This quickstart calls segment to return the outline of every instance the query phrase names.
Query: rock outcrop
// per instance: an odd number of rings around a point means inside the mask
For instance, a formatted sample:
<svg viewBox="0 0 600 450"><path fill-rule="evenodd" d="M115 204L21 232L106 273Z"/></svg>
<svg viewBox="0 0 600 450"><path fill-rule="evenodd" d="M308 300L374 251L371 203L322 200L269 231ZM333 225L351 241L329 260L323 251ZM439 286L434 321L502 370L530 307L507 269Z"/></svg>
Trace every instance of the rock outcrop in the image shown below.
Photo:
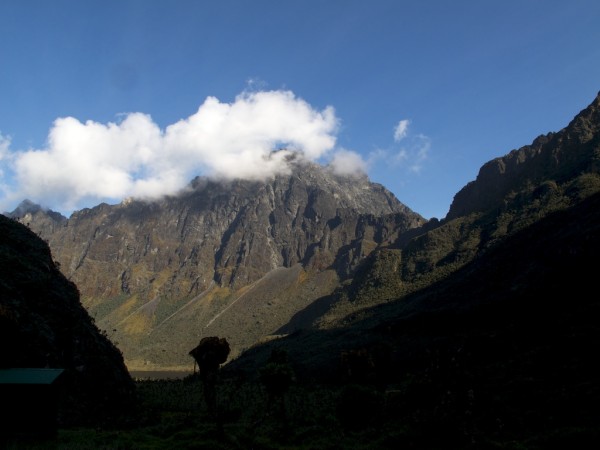
<svg viewBox="0 0 600 450"><path fill-rule="evenodd" d="M549 180L561 183L577 174L600 172L600 92L595 100L575 117L567 127L558 132L540 136L531 144L512 151L507 155L490 161L482 166L475 181L469 183L456 194L446 219L452 219L475 212L484 212L504 205L506 197L529 186L537 186Z"/></svg>

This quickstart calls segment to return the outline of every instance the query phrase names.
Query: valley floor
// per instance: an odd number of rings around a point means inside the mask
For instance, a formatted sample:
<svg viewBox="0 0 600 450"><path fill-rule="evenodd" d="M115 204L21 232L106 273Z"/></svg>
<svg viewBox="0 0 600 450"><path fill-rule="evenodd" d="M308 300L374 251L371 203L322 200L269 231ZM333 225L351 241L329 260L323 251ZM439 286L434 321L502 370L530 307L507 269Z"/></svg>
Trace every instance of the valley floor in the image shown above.
<svg viewBox="0 0 600 450"><path fill-rule="evenodd" d="M595 424L571 423L567 420L554 421L550 428L530 419L541 411L512 411L514 423L491 423L468 404L448 396L432 408L423 403L424 409L410 407L406 393L418 386L405 385L383 391L371 386L351 385L331 387L321 386L294 386L282 397L269 397L262 386L254 383L241 383L231 380L221 383L218 393L218 420L209 414L203 401L201 383L195 376L182 379L136 381L140 403L137 413L116 425L100 427L60 429L56 438L49 441L8 442L7 449L107 449L271 449L503 449L526 450L556 448L588 448L600 439L600 428Z"/></svg>

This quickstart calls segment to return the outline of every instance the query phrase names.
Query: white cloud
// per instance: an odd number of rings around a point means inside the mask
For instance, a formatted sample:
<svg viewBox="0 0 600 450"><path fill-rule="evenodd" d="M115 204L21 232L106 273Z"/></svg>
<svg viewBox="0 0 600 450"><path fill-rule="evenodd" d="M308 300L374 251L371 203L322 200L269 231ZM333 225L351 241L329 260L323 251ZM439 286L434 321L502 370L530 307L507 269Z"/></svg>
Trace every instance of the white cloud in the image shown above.
<svg viewBox="0 0 600 450"><path fill-rule="evenodd" d="M403 139L407 136L408 132L408 127L410 123L410 120L406 119L402 120L400 120L396 127L394 129L394 141L397 142L401 141Z"/></svg>
<svg viewBox="0 0 600 450"><path fill-rule="evenodd" d="M404 164L408 159L409 158L409 154L407 150L403 148L396 152L392 157L393 165L395 166Z"/></svg>
<svg viewBox="0 0 600 450"><path fill-rule="evenodd" d="M410 120L401 120L395 128L394 133L394 140L397 144L387 149L380 148L370 153L368 161L368 166L373 166L383 164L388 168L401 168L413 173L418 173L422 170L424 162L428 159L431 146L431 139L427 136L423 134L412 135L409 131L408 127ZM398 144L401 140L402 144Z"/></svg>
<svg viewBox="0 0 600 450"><path fill-rule="evenodd" d="M402 147L391 152L389 163L394 166L401 166L414 173L420 173L424 162L428 157L431 145L430 138L422 134L413 135L409 133L410 120L405 119L399 121L394 130L394 140L397 144L402 141Z"/></svg>
<svg viewBox="0 0 600 450"><path fill-rule="evenodd" d="M364 161L360 154L355 152L343 149L339 149L334 155L330 163L330 166L335 173L341 175L362 175L367 173L367 162Z"/></svg>
<svg viewBox="0 0 600 450"><path fill-rule="evenodd" d="M394 156L394 160L396 164L404 165L410 171L418 174L421 170L424 162L428 157L431 146L431 139L423 134L419 134L410 138L408 144L399 150Z"/></svg>
<svg viewBox="0 0 600 450"><path fill-rule="evenodd" d="M242 92L232 103L223 103L213 97L208 97L195 114L161 130L148 114L136 113L125 114L119 122L104 124L92 121L83 122L71 117L56 119L50 131L46 148L23 151L15 154L12 168L19 187L13 194L32 199L61 211L68 211L82 207L83 202L118 200L128 197L154 198L179 191L196 175L203 174L219 177L261 179L289 170L285 156L293 151L312 161L318 160L331 152L335 147L338 121L331 106L319 112L289 91ZM360 167L358 159L349 153L334 156L339 167ZM0 160L8 151L8 141L0 136Z"/></svg>

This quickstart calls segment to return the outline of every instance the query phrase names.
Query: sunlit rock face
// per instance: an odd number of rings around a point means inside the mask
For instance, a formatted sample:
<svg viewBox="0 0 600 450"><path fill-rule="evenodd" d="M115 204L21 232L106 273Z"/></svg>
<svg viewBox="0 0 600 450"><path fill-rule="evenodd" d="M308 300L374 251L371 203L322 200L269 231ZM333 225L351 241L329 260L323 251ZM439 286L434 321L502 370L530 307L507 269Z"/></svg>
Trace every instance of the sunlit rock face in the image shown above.
<svg viewBox="0 0 600 450"><path fill-rule="evenodd" d="M232 355L273 333L288 322L291 317L317 299L331 293L372 250L397 238L402 232L422 225L426 221L401 203L383 186L371 182L364 176L340 176L317 164L295 161L289 175L281 175L262 181L219 181L196 177L184 193L150 202L129 199L117 205L103 204L76 212L68 219L38 210L20 216L47 241L64 274L78 286L85 306L122 349L130 368L179 367L190 363L187 353L205 332L225 336L232 345Z"/></svg>

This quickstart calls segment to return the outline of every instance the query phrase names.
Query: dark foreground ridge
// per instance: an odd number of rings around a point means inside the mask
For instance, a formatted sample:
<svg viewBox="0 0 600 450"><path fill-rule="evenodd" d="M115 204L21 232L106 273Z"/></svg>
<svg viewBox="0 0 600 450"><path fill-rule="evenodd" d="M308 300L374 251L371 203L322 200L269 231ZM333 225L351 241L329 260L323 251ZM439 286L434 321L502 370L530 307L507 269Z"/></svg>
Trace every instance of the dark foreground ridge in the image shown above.
<svg viewBox="0 0 600 450"><path fill-rule="evenodd" d="M64 392L60 399L58 418L60 424L95 423L109 420L124 411L134 392L134 385L124 365L122 355L110 340L100 332L80 302L77 287L66 279L54 262L47 244L25 226L0 214L0 369L17 368L50 368L65 369L60 381ZM31 408L38 408L43 406L32 404ZM2 411L10 415L11 411Z"/></svg>

